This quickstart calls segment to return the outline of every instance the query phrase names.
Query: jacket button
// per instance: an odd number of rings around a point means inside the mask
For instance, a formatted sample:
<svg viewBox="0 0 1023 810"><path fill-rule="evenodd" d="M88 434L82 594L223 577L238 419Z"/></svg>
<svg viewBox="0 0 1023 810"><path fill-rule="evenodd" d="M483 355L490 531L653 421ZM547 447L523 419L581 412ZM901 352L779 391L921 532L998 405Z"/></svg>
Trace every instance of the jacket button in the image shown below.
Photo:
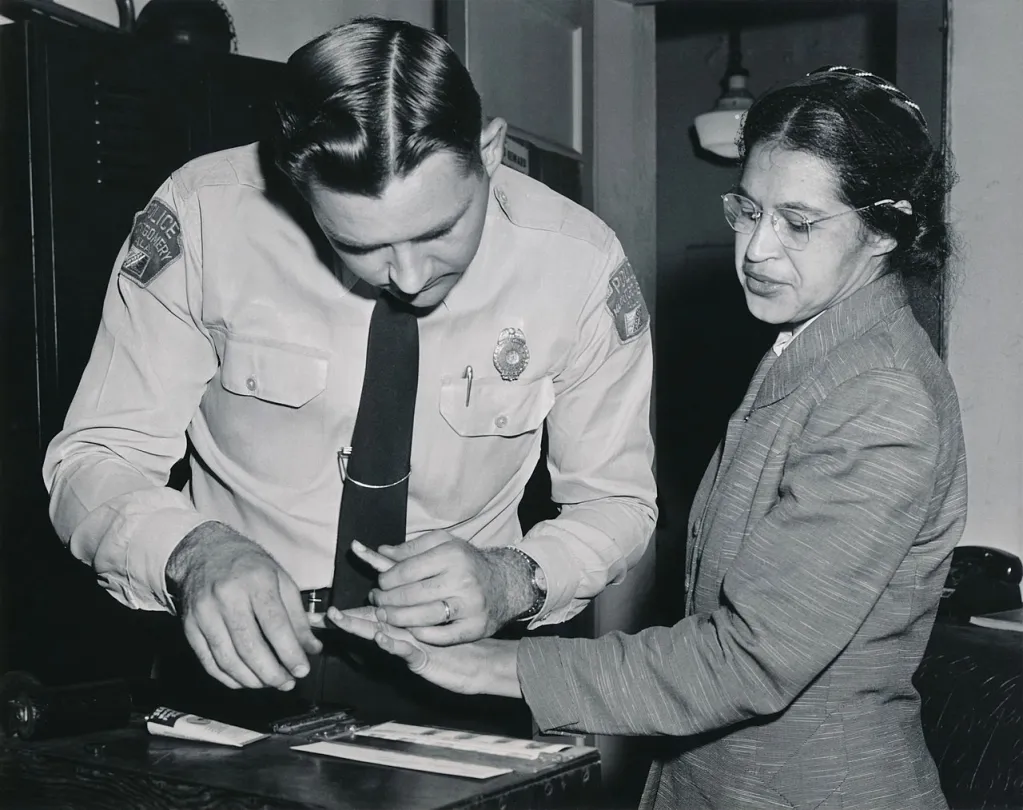
<svg viewBox="0 0 1023 810"><path fill-rule="evenodd" d="M507 425L508 421L507 417L503 414L495 417L494 423L497 428L502 429Z"/></svg>
<svg viewBox="0 0 1023 810"><path fill-rule="evenodd" d="M255 391L257 387L257 383L255 377L248 377L245 382L246 388L250 391Z"/></svg>

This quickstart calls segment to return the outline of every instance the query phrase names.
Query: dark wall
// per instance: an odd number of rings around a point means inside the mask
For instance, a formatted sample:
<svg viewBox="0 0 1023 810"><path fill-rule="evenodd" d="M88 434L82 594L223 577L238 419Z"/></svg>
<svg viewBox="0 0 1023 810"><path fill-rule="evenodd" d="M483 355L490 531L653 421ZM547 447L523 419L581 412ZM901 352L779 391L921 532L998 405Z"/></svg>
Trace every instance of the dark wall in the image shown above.
<svg viewBox="0 0 1023 810"><path fill-rule="evenodd" d="M169 173L193 156L257 139L267 123L280 65L250 59L141 42L127 35L96 32L41 20L0 27L0 91L3 97L3 183L0 187L2 271L3 386L0 537L0 667L30 670L46 683L88 680L119 674L147 674L154 616L124 609L99 588L91 571L73 559L51 529L40 471L44 449L59 429L91 350L113 261L138 212Z"/></svg>
<svg viewBox="0 0 1023 810"><path fill-rule="evenodd" d="M684 563L685 536L689 507L704 469L759 360L777 332L748 314L733 266L733 234L723 220L719 198L738 178L737 165L699 150L693 127L693 117L712 108L721 91L727 62L729 26L740 25L743 64L750 72L749 88L755 96L825 64L861 65L882 75L894 75L897 9L895 2L734 2L663 3L657 7L657 105L658 327L656 333L657 372L658 482L662 511L657 552L660 602L669 621L681 610L677 582Z"/></svg>

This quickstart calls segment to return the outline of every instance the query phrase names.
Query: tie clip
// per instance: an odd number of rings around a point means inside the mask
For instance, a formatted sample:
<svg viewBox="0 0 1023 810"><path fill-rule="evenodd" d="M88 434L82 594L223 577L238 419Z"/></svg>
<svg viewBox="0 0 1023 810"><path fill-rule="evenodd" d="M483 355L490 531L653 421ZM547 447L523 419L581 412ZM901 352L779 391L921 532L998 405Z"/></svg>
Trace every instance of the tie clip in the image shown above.
<svg viewBox="0 0 1023 810"><path fill-rule="evenodd" d="M337 450L338 466L343 484L347 478L347 462L352 453L352 447L348 446Z"/></svg>
<svg viewBox="0 0 1023 810"><path fill-rule="evenodd" d="M352 447L344 447L337 452L338 464L343 484L352 484L361 488L377 490L386 489L402 483L410 477L411 469L395 481L385 484L369 484L350 477L347 473L347 463L352 454Z"/></svg>

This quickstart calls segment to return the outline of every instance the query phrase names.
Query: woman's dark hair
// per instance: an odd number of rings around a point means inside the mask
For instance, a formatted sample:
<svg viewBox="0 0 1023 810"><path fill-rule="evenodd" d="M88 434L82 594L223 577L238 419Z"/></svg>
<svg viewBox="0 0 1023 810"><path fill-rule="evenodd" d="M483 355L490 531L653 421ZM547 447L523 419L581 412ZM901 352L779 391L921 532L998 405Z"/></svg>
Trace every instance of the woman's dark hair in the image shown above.
<svg viewBox="0 0 1023 810"><path fill-rule="evenodd" d="M278 128L273 141L276 165L300 191L315 183L343 192L378 197L392 178L405 176L436 152L448 151L458 158L466 172L481 170L480 139L482 128L482 103L467 71L449 45L438 35L404 21L376 18L359 18L329 31L300 48L288 59L285 97L278 102Z"/></svg>
<svg viewBox="0 0 1023 810"><path fill-rule="evenodd" d="M946 196L955 179L950 159L933 145L919 107L893 86L873 74L840 67L824 67L793 83L774 90L760 97L747 113L739 141L744 162L757 144L774 144L813 155L831 167L837 179L840 198L853 209L884 199L908 200L913 208L910 216L891 206L878 206L859 213L863 223L873 231L896 239L897 246L888 256L887 268L912 284L941 285L954 243L946 215Z"/></svg>

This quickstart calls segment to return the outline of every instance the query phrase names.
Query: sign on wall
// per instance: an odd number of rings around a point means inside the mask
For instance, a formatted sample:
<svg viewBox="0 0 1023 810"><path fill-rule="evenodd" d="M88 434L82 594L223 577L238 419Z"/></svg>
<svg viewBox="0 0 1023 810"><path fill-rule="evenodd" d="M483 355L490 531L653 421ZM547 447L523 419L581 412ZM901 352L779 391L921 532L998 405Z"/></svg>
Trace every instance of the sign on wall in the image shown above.
<svg viewBox="0 0 1023 810"><path fill-rule="evenodd" d="M529 164L529 147L520 143L509 136L505 138L504 153L502 163L527 175L530 173Z"/></svg>

